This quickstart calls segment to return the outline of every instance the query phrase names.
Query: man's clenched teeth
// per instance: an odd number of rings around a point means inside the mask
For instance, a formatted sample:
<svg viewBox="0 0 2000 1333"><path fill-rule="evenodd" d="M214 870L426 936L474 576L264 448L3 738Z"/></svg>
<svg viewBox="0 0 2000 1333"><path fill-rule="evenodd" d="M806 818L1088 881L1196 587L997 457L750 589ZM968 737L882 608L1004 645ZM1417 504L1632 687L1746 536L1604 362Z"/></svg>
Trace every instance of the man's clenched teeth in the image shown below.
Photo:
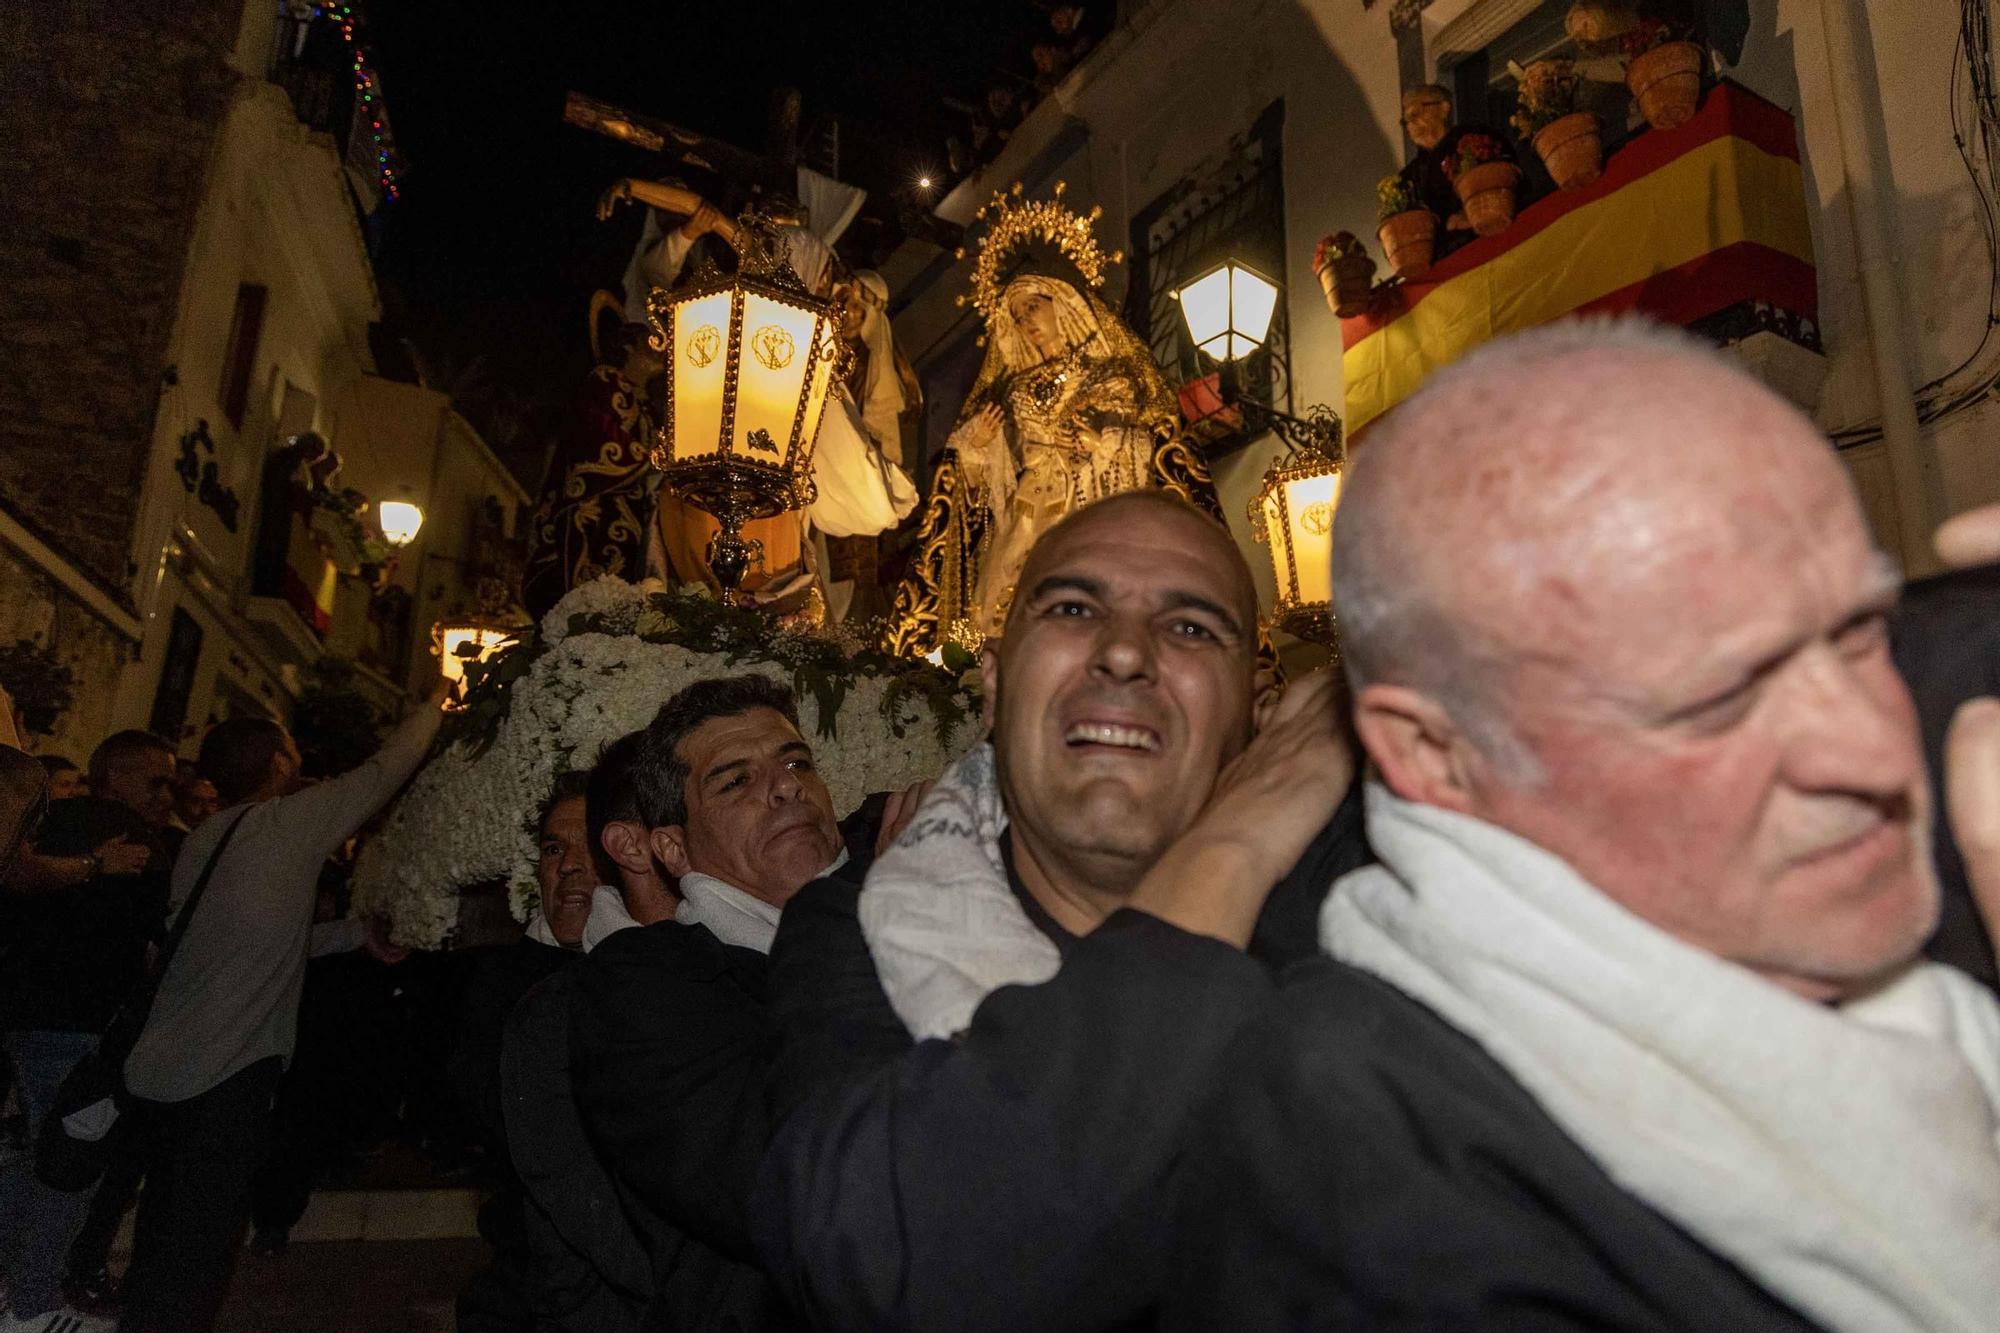
<svg viewBox="0 0 2000 1333"><path fill-rule="evenodd" d="M1109 723L1085 721L1072 724L1064 736L1068 745L1094 744L1150 752L1159 750L1159 738L1150 729Z"/></svg>

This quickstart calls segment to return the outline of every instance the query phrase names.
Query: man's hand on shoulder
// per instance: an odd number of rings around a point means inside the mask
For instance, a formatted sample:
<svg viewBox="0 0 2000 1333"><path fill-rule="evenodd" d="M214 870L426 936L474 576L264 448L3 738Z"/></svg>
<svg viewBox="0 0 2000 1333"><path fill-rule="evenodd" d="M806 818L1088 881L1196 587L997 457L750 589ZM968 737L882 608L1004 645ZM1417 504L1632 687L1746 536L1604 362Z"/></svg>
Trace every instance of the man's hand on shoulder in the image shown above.
<svg viewBox="0 0 2000 1333"><path fill-rule="evenodd" d="M890 794L877 834L875 849L878 856L887 850L910 823L924 799L935 785L934 781L927 780Z"/></svg>
<svg viewBox="0 0 2000 1333"><path fill-rule="evenodd" d="M1946 811L1963 858L1972 894L1990 937L2000 943L2000 700L1977 697L1959 706L1947 734L1945 763ZM2000 505L1989 505L1957 516L1939 529L1933 542L1939 555L1949 565L1963 567L2000 562Z"/></svg>
<svg viewBox="0 0 2000 1333"><path fill-rule="evenodd" d="M1341 694L1337 674L1329 669L1296 681L1279 700L1260 711L1258 735L1221 773L1214 793L1193 825L1172 845L1134 891L1132 905L1193 933L1207 934L1241 948L1246 945L1266 897L1332 817L1351 784L1356 760L1339 715Z"/></svg>
<svg viewBox="0 0 2000 1333"><path fill-rule="evenodd" d="M134 843L121 834L95 848L94 856L98 865L98 873L107 876L129 876L141 873L152 856L152 849L144 843Z"/></svg>

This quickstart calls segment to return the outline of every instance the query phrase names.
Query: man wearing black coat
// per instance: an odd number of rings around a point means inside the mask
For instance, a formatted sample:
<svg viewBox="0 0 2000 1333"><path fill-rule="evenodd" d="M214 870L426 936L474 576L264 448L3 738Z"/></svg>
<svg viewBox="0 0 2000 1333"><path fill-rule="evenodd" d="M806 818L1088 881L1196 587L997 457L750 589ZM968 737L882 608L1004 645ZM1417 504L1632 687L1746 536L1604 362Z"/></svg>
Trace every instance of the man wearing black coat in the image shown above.
<svg viewBox="0 0 2000 1333"><path fill-rule="evenodd" d="M479 1231L494 1251L493 1262L472 1280L458 1298L458 1325L462 1333L500 1333L537 1328L527 1294L532 1283L526 1195L510 1154L502 1094L504 1042L511 1012L542 982L565 973L584 958L585 931L598 878L588 839L585 794L588 773L570 772L557 778L538 818L538 906L527 931L512 944L480 951L470 959L460 997L460 1038L447 1070L466 1109L472 1112L499 1156L505 1180L480 1210Z"/></svg>
<svg viewBox="0 0 2000 1333"><path fill-rule="evenodd" d="M2000 566L1989 565L1931 577L1907 586L1891 621L1892 650L1899 670L1909 684L1934 785L1941 786L1948 730L1958 708L1969 699L2000 695ZM1991 988L2000 989L1993 941L1978 912L1969 886L1964 858L1940 800L1933 817L1932 840L1943 895L1939 928L1925 950L1932 957L1960 968Z"/></svg>
<svg viewBox="0 0 2000 1333"><path fill-rule="evenodd" d="M752 1254L747 1206L752 1177L768 1136L763 1090L779 1035L768 1005L767 956L782 908L808 881L825 876L859 878L867 858L844 844L789 691L759 675L698 682L667 702L648 729L634 773L653 852L679 885L683 901L674 919L619 932L600 945L570 980L570 1052L578 1112L650 1256L651 1301L644 1328L771 1330L791 1323Z"/></svg>
<svg viewBox="0 0 2000 1333"><path fill-rule="evenodd" d="M34 844L44 870L65 871L82 862L82 882L19 889L0 898L0 1041L12 1063L32 1136L68 1071L90 1050L145 977L148 945L162 938L173 858L165 822L172 813L173 750L164 739L142 731L124 731L102 741L89 761L94 793L53 804ZM17 1318L67 1317L60 1282L66 1250L85 1220L89 1195L56 1191L35 1178L24 1157L0 1170L0 1277L10 1288ZM111 1132L123 1138L132 1131L123 1116Z"/></svg>
<svg viewBox="0 0 2000 1333"><path fill-rule="evenodd" d="M2000 1005L1960 971L1921 959L1940 901L1924 844L1931 798L1912 700L1891 661L1887 623L1900 580L1873 542L1848 477L1810 421L1702 343L1636 321L1562 324L1491 344L1435 376L1396 412L1347 473L1331 560L1358 730L1378 777L1365 792L1374 866L1339 880L1321 912L1322 958L1298 969L1242 1039L1186 1147L1167 1328L1984 1329L2000 1304ZM1509 457L1496 460L1477 432L1504 432Z"/></svg>
<svg viewBox="0 0 2000 1333"><path fill-rule="evenodd" d="M847 1329L1083 1329L1121 1326L1144 1316L1166 1276L1165 1179L1183 1122L1238 1027L1270 990L1268 966L1309 952L1317 897L1336 874L1365 859L1329 672L1295 683L1253 733L1255 599L1248 572L1229 537L1212 519L1167 496L1136 492L1091 505L1044 536L1031 554L1002 640L984 656L985 701L994 737L947 772L859 892L852 884L816 883L787 909L771 964L772 997L787 1034L771 1093L782 1127L765 1161L750 1216L761 1250L788 1297L816 1327Z"/></svg>

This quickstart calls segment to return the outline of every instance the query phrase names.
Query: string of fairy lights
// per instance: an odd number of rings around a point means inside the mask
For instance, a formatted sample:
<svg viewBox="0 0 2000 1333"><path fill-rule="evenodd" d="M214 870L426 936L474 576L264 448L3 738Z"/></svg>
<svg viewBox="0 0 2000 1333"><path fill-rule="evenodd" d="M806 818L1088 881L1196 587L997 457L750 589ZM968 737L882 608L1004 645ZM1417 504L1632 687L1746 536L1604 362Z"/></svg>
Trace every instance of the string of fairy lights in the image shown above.
<svg viewBox="0 0 2000 1333"><path fill-rule="evenodd" d="M379 79L368 59L366 50L358 40L354 7L346 2L314 5L313 18L328 18L337 26L352 58L352 74L356 92L362 101L362 109L369 124L379 180L388 198L394 200L401 196L397 168L400 161Z"/></svg>

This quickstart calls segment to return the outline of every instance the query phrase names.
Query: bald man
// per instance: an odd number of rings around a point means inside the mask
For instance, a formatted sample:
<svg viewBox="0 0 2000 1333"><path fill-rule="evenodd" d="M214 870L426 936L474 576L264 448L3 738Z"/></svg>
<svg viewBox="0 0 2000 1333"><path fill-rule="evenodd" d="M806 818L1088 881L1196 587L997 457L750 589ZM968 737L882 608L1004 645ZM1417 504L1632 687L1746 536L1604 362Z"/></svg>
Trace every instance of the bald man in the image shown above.
<svg viewBox="0 0 2000 1333"><path fill-rule="evenodd" d="M1322 910L1322 947L1241 1042L1192 1147L1169 1328L1489 1327L1974 1330L2000 1309L2000 1155L1995 1142L2000 1009L1963 974L1918 958L1939 906L1925 846L1930 797L1910 699L1890 660L1885 624L1899 580L1875 546L1842 465L1806 418L1701 344L1642 323L1585 321L1494 343L1440 374L1385 422L1352 467L1334 531L1334 577L1360 736L1380 778L1366 788L1368 831L1381 864L1341 879Z"/></svg>
<svg viewBox="0 0 2000 1333"><path fill-rule="evenodd" d="M857 894L827 883L809 888L784 913L772 959L772 996L787 1035L772 1093L783 1127L766 1158L751 1211L760 1251L783 1288L817 1327L870 1329L1041 1330L1116 1326L1145 1312L1163 1281L1165 1208L1159 1189L1178 1129L1236 1028L1269 990L1268 964L1309 951L1312 914L1335 872L1365 858L1330 672L1293 685L1252 740L1258 689L1254 590L1238 550L1220 525L1180 501L1147 491L1099 502L1051 529L1028 559L1001 638L982 658L990 739L945 773Z"/></svg>

